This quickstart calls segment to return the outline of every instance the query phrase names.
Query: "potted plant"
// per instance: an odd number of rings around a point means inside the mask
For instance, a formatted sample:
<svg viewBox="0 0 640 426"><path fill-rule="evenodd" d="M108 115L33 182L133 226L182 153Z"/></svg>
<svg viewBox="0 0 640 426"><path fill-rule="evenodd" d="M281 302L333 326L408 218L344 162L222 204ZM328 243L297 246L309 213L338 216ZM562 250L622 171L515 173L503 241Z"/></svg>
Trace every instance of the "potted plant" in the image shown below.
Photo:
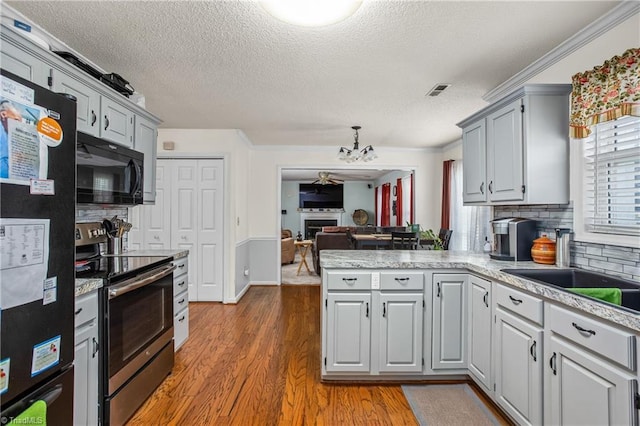
<svg viewBox="0 0 640 426"><path fill-rule="evenodd" d="M443 243L439 236L434 233L432 229L425 230L418 224L411 224L407 221L407 230L411 232L419 232L421 244L421 246L423 241L431 241L430 249L435 250L443 250Z"/></svg>

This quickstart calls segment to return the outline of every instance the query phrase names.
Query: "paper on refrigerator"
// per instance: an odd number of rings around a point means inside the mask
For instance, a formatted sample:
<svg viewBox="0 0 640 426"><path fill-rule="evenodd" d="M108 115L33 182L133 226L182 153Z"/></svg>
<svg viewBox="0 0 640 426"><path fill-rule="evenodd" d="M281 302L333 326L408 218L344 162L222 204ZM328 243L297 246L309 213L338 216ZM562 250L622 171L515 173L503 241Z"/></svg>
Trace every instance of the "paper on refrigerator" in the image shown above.
<svg viewBox="0 0 640 426"><path fill-rule="evenodd" d="M4 310L38 300L43 299L43 288L48 272L50 219L34 219L0 218L0 308Z"/></svg>

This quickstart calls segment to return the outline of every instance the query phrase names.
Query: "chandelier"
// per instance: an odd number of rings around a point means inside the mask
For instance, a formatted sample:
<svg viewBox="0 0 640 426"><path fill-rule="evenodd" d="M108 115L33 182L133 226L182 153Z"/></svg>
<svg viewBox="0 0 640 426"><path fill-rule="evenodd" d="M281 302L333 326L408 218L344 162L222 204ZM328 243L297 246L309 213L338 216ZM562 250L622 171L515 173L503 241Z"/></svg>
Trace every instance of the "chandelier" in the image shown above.
<svg viewBox="0 0 640 426"><path fill-rule="evenodd" d="M358 130L361 129L361 126L352 126L351 128L355 130L354 139L354 144L353 149L349 149L345 147L341 147L338 154L338 159L342 160L348 163L351 163L360 160L367 162L377 158L377 154L376 154L372 145L368 145L360 150L359 147L359 137Z"/></svg>

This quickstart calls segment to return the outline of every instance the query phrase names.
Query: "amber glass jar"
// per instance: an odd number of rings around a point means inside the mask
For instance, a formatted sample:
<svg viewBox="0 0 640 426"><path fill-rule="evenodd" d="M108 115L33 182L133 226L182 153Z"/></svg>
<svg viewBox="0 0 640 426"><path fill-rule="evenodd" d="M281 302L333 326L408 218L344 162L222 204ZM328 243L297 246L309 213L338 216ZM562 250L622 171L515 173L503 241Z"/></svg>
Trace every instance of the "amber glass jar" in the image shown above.
<svg viewBox="0 0 640 426"><path fill-rule="evenodd" d="M533 241L533 245L531 251L532 258L534 262L544 264L555 264L556 258L556 243L552 240L547 237L545 233L541 237Z"/></svg>

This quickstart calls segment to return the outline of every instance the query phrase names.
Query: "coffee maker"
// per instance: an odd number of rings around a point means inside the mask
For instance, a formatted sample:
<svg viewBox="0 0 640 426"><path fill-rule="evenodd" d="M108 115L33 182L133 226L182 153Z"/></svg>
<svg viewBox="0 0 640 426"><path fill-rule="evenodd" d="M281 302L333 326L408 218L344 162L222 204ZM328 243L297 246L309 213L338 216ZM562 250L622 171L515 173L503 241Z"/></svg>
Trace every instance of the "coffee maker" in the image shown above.
<svg viewBox="0 0 640 426"><path fill-rule="evenodd" d="M490 254L490 258L498 260L523 261L527 261L532 260L531 253L531 249L533 242L537 235L536 228L536 221L522 218L504 218L491 221L495 240L495 245L494 250Z"/></svg>

